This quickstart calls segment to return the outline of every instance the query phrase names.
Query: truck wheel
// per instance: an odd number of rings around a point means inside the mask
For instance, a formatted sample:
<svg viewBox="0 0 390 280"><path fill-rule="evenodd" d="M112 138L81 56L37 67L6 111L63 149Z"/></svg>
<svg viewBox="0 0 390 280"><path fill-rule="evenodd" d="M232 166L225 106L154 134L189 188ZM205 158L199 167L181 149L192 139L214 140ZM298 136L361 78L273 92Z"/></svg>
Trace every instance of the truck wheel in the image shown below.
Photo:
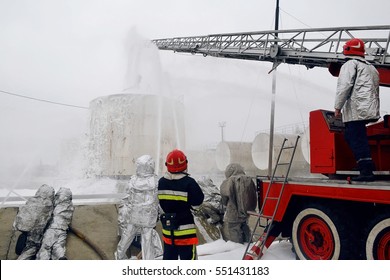
<svg viewBox="0 0 390 280"><path fill-rule="evenodd" d="M345 256L342 257L342 252L341 248L343 248L343 255L347 254L348 251L346 247L347 242L342 239L346 232L342 225L341 218L337 215L330 215L331 211L319 205L314 208L307 208L302 210L296 217L293 223L292 232L293 245L298 258L299 259L324 260L335 260L345 258Z"/></svg>
<svg viewBox="0 0 390 280"><path fill-rule="evenodd" d="M390 260L390 217L382 217L376 219L373 223L372 228L369 233L366 240L366 255L367 259L372 260Z"/></svg>

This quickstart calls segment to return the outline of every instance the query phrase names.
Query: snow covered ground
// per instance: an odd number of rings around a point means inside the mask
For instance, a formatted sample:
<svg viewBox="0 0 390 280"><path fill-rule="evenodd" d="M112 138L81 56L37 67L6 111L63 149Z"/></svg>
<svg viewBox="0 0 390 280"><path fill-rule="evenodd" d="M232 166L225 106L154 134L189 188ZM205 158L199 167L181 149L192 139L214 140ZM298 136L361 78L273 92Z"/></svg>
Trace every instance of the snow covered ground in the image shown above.
<svg viewBox="0 0 390 280"><path fill-rule="evenodd" d="M221 239L215 241L204 244L197 247L199 260L242 260L247 244L241 244L228 241L227 242ZM264 255L260 260L296 260L295 255L291 249L292 247L290 242L284 240L282 241L276 241L266 250Z"/></svg>

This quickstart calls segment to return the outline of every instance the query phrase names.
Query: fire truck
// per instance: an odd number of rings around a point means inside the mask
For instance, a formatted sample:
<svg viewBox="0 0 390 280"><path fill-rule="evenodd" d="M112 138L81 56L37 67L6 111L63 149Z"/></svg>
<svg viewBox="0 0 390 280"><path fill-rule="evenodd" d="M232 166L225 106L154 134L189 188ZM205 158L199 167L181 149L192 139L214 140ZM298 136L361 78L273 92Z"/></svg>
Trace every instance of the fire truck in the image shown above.
<svg viewBox="0 0 390 280"><path fill-rule="evenodd" d="M254 215L260 218L266 219L265 231L260 237L257 243L245 254L244 259L255 259L261 257L263 247L268 247L279 234L290 239L293 245L293 249L299 259L390 259L390 182L388 177L390 168L390 119L387 114L383 120L367 127L367 132L373 159L376 166L376 182L352 182L349 177L358 171L354 171L356 163L343 135L343 124L340 119L334 117L334 112L325 110L311 111L309 120L310 132L310 172L326 175L325 179L311 179L297 178L290 180L271 177L270 181L257 177L257 183L260 193L259 197L260 213Z"/></svg>
<svg viewBox="0 0 390 280"><path fill-rule="evenodd" d="M366 127L373 160L376 167L374 182L352 182L349 177L359 172L355 170L356 163L343 135L344 126L341 120L335 117L333 111L319 109L311 112L309 117L310 145L310 173L326 175L321 178L288 178L288 174L299 138L292 147L282 145L272 176L256 178L258 190L259 211L249 213L258 219L252 233L253 243L249 243L243 258L247 260L260 259L264 252L278 236L289 238L298 259L390 259L390 118L387 114L379 121ZM352 38L359 38L365 43L366 59L377 68L380 75L380 85L390 87L390 57L389 53L390 33L390 26L362 26L357 27L281 30L207 35L203 36L170 38L152 40L159 49L218 57L273 62L272 72L280 63L297 64L303 65L310 69L314 67L326 67L333 76L337 76L345 58L342 52L343 43ZM288 166L285 176L275 177L275 170L282 165ZM293 150L289 159L283 163L283 150Z"/></svg>

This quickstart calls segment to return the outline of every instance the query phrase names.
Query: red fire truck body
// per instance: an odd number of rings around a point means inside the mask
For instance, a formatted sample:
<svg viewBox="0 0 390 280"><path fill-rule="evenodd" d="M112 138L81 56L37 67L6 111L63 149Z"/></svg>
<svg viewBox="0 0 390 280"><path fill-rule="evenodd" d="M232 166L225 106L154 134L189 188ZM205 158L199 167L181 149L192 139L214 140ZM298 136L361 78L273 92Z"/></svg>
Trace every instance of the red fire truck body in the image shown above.
<svg viewBox="0 0 390 280"><path fill-rule="evenodd" d="M378 180L371 182L350 182L349 177L358 171L352 171L355 164L352 154L343 137L343 125L340 119L334 119L333 112L322 110L310 112L310 145L311 173L325 174L324 178L301 178L289 179L285 184L279 200L265 198L271 181L258 178L257 183L261 191L259 199L260 207L265 203L263 210L263 216L274 216L273 227L265 243L268 247L276 236L280 235L291 238L294 249L299 259L390 259L390 183L388 175L390 174L390 122L387 116L381 121L367 127L367 130L374 161L377 167L375 173ZM283 184L274 180L268 193L268 197L279 197Z"/></svg>

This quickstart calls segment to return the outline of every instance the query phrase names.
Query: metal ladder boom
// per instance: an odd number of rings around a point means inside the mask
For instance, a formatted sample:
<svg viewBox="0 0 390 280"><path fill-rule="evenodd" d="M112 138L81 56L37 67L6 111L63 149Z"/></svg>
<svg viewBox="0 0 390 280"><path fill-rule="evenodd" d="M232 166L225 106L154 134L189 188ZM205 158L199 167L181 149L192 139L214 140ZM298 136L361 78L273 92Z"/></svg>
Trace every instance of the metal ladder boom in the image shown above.
<svg viewBox="0 0 390 280"><path fill-rule="evenodd" d="M366 59L376 66L390 67L389 41L390 35L390 25L382 25L378 26L337 27L325 28L277 30L235 33L215 34L201 36L179 37L151 40L161 50L172 50L172 51L221 57L273 62L277 60L284 63L305 65L310 68L317 66L327 68L330 62L344 62L344 57L342 53L343 44L348 40L355 37L362 39L365 43L367 51ZM375 34L375 37L371 37L370 34Z"/></svg>
<svg viewBox="0 0 390 280"><path fill-rule="evenodd" d="M275 167L273 171L265 197L259 213L251 212L247 213L258 217L254 228L252 232L250 240L252 240L258 227L264 227L264 232L260 236L250 250L249 247L252 241L248 242L243 259L246 260L252 260L261 258L265 244L272 229L274 223L274 219L277 212L284 189L285 185L288 180L288 176L295 153L296 149L300 136L297 136L294 146L285 146L288 139L286 138L284 139L280 150L277 159ZM275 175L278 167L287 165L286 175L283 178L282 185L278 196L270 196L270 193L276 178ZM272 215L264 215L265 206L269 200L276 200L276 204L272 212ZM289 150L289 148L293 150L290 158L288 162L280 162L281 157L284 151ZM261 218L265 218L267 220L267 224L265 226L261 226Z"/></svg>
<svg viewBox="0 0 390 280"><path fill-rule="evenodd" d="M267 61L277 65L281 63L304 65L310 69L314 67L323 67L328 68L332 75L337 76L341 66L345 61L345 57L342 53L343 43L352 38L360 38L365 42L366 60L376 67L380 74L380 84L384 86L390 86L390 25L379 25L377 26L335 27L323 28L276 30L236 33L214 34L202 36L179 37L151 40L161 50L169 50L180 53L200 54L200 55L244 60Z"/></svg>

